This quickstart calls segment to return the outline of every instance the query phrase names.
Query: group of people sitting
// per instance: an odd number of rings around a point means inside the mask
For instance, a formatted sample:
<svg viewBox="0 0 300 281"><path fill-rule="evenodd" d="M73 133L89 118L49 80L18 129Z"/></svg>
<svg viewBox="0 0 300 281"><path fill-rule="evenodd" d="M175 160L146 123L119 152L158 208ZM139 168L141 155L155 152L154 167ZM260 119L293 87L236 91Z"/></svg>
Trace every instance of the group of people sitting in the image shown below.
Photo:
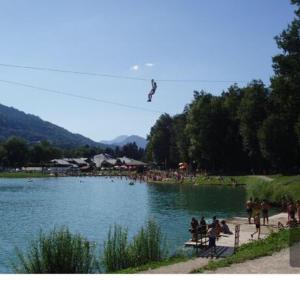
<svg viewBox="0 0 300 281"><path fill-rule="evenodd" d="M230 230L225 220L220 221L214 216L212 222L213 223L207 224L207 223L204 217L201 217L200 221L198 222L195 217L192 218L191 223L191 228L188 230L191 232L192 236L192 241L196 241L200 238L204 237L208 237L209 239L209 247L215 247L216 245L216 239L218 239L221 235L221 233L226 234L233 234Z"/></svg>
<svg viewBox="0 0 300 281"><path fill-rule="evenodd" d="M282 198L282 210L283 212L287 212L288 216L288 220L286 226L287 227L296 227L300 225L300 200L296 200L296 202L293 202L293 200L288 200L284 198L283 200ZM278 226L280 228L286 227L281 223L279 221ZM298 221L297 219L298 217Z"/></svg>

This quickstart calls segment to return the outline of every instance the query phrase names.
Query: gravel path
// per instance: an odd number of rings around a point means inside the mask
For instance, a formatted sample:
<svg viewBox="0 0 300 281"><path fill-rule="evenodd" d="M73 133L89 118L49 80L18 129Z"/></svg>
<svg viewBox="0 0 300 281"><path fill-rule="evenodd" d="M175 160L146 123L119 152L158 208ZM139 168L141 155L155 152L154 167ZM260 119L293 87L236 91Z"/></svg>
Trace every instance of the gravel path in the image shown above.
<svg viewBox="0 0 300 281"><path fill-rule="evenodd" d="M298 255L299 267L292 267L290 264L290 248L285 249L281 251L270 256L264 257L249 261L239 264L235 264L229 267L219 269L215 271L206 272L204 273L223 274L249 274L253 273L266 274L300 274L300 242L291 247L294 252L295 250Z"/></svg>

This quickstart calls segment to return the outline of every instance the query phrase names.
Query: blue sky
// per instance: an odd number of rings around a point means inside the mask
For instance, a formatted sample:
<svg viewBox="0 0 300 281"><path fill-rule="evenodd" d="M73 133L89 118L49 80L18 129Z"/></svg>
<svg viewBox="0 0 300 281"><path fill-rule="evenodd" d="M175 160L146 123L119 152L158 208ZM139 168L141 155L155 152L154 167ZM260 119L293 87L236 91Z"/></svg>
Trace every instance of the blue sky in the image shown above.
<svg viewBox="0 0 300 281"><path fill-rule="evenodd" d="M193 99L193 90L206 90L217 96L233 83L207 83L201 82L183 83L159 82L157 91L151 104L146 102L150 86L150 78L159 79L188 79L249 81L253 79L262 79L268 86L269 78L273 74L271 57L279 52L273 38L282 31L293 18L293 7L288 0L163 0L51 0L46 1L34 0L0 0L0 63L46 67L138 77L149 77L149 81L138 81L46 72L0 67L0 79L20 82L42 87L129 105L147 108L151 110L174 114L182 112L184 106ZM34 114L74 132L79 133L96 140L110 139L122 134L137 134L145 137L161 113L150 112L52 94L46 94L41 91L9 85L0 82L0 103Z"/></svg>

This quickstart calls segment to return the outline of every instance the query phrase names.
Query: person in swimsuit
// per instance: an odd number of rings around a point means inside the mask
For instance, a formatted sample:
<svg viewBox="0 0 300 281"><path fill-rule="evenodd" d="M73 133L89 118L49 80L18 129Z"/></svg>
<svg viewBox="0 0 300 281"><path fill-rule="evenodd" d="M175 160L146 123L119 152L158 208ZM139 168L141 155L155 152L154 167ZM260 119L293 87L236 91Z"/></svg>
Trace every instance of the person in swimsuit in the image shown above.
<svg viewBox="0 0 300 281"><path fill-rule="evenodd" d="M204 217L202 215L200 222L199 221L200 229L200 234L206 234L207 232L207 224Z"/></svg>
<svg viewBox="0 0 300 281"><path fill-rule="evenodd" d="M215 220L209 227L208 234L209 240L209 244L208 248L212 249L211 250L211 257L213 257L216 253L216 242L218 229L217 228L217 223Z"/></svg>
<svg viewBox="0 0 300 281"><path fill-rule="evenodd" d="M246 203L246 211L248 215L248 221L250 225L251 223L251 221L253 209L253 201L251 197L250 200L249 199Z"/></svg>
<svg viewBox="0 0 300 281"><path fill-rule="evenodd" d="M300 223L300 200L297 200L296 203L297 214L298 218L298 222Z"/></svg>
<svg viewBox="0 0 300 281"><path fill-rule="evenodd" d="M288 223L291 219L295 218L296 208L293 202L291 201L293 200L290 200L287 207L288 215Z"/></svg>
<svg viewBox="0 0 300 281"><path fill-rule="evenodd" d="M263 200L261 204L262 213L263 217L263 225L265 225L266 220L268 225L269 223L269 213L268 215L269 209L269 205L266 200Z"/></svg>
<svg viewBox="0 0 300 281"><path fill-rule="evenodd" d="M260 216L259 212L257 212L254 217L254 221L256 229L256 231L255 232L251 234L251 238L253 239L254 234L258 233L258 239L260 239L260 233L261 229L260 220Z"/></svg>
<svg viewBox="0 0 300 281"><path fill-rule="evenodd" d="M226 234L233 234L230 230L228 225L227 225L225 220L222 220L221 223L221 228L223 233Z"/></svg>
<svg viewBox="0 0 300 281"><path fill-rule="evenodd" d="M197 241L198 228L199 224L198 226L198 221L193 217L191 221L191 227L190 231L192 234L192 241Z"/></svg>

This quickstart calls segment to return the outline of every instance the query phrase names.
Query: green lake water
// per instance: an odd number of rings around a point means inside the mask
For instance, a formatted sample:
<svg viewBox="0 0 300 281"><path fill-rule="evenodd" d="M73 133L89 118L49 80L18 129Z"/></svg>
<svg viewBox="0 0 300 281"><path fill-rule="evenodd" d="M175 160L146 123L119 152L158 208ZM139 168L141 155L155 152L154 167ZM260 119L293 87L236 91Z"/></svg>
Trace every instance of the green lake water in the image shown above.
<svg viewBox="0 0 300 281"><path fill-rule="evenodd" d="M155 220L160 226L167 239L169 252L172 253L183 248L183 243L191 237L188 231L192 215L199 219L203 214L209 222L214 215L220 218L245 215L244 205L246 198L245 187L197 186L137 183L133 186L129 185L129 181L116 178L112 179L101 177L66 177L64 178L10 179L0 179L0 273L11 272L10 262L15 256L15 247L25 249L29 241L37 235L40 229L49 230L56 226L66 225L74 232L78 232L84 235L90 240L96 242L101 249L106 238L110 226L117 224L127 227L130 238L137 233L139 229L150 218Z"/></svg>

